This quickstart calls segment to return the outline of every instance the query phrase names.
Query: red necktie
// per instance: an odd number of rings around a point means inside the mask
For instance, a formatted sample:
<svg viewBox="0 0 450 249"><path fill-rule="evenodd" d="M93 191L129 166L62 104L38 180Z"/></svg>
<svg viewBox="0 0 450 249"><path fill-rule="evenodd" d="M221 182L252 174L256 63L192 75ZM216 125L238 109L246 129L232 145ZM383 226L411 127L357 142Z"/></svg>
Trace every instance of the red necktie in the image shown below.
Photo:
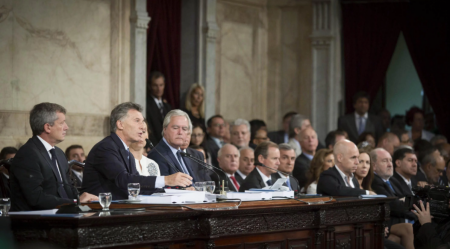
<svg viewBox="0 0 450 249"><path fill-rule="evenodd" d="M230 178L233 182L237 190L238 191L239 191L239 187L240 187L235 177L234 176L230 176Z"/></svg>

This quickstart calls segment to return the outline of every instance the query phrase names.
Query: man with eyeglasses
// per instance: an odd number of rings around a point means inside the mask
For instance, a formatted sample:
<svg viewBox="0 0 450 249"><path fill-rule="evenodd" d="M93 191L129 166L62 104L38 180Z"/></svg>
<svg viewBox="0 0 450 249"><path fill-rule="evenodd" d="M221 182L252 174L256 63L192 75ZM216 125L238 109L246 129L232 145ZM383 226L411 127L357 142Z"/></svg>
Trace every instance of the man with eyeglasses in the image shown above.
<svg viewBox="0 0 450 249"><path fill-rule="evenodd" d="M431 147L421 159L421 165L419 169L420 170L424 173L426 179L429 184L438 185L439 185L439 180L440 178L443 174L445 170L445 162L443 158L435 147Z"/></svg>
<svg viewBox="0 0 450 249"><path fill-rule="evenodd" d="M217 167L219 166L217 159L219 149L226 143L223 141L223 137L225 134L225 128L226 126L225 121L221 115L215 115L213 116L207 120L207 127L208 137L205 142L205 147L207 151L211 154L211 160L213 165Z"/></svg>
<svg viewBox="0 0 450 249"><path fill-rule="evenodd" d="M266 141L270 141L270 138L269 140L267 130L263 129L260 129L256 131L255 136L252 141L252 142L255 146L255 147L261 143Z"/></svg>
<svg viewBox="0 0 450 249"><path fill-rule="evenodd" d="M239 168L236 172L236 180L241 184L250 173L250 172L254 170L255 167L254 162L254 151L252 148L248 147L244 147L239 150L240 154L239 164Z"/></svg>

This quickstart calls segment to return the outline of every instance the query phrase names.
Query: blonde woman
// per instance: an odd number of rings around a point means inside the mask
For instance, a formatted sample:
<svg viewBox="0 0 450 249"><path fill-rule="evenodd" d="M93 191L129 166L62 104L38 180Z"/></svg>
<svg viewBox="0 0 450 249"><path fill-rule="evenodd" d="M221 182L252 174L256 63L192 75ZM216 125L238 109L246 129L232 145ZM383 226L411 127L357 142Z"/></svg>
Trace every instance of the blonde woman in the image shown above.
<svg viewBox="0 0 450 249"><path fill-rule="evenodd" d="M197 83L193 83L195 84L192 84L186 97L185 106L185 111L189 116L193 124L198 123L203 125L204 127L205 123L205 113L204 94L205 92L204 87Z"/></svg>

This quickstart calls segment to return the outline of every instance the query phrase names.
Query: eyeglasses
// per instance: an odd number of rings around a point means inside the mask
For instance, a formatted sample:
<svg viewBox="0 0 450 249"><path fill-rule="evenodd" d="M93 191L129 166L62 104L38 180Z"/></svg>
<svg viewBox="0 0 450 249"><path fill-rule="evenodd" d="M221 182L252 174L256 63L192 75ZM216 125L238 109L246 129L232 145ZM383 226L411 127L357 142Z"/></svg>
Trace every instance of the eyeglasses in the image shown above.
<svg viewBox="0 0 450 249"><path fill-rule="evenodd" d="M204 134L202 133L198 133L200 134L192 134L191 137L195 138L199 137L197 138L200 138L204 137Z"/></svg>
<svg viewBox="0 0 450 249"><path fill-rule="evenodd" d="M213 124L213 126L217 128L221 128L225 127L225 124Z"/></svg>

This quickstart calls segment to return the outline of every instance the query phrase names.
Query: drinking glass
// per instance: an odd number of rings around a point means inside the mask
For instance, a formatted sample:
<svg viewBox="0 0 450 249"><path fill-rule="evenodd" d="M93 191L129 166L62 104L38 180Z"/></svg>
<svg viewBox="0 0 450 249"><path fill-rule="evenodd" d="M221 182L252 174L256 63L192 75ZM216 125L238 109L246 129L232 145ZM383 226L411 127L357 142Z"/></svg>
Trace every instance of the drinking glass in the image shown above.
<svg viewBox="0 0 450 249"><path fill-rule="evenodd" d="M129 199L132 200L136 200L138 195L139 195L140 189L140 184L138 183L129 183L128 186Z"/></svg>
<svg viewBox="0 0 450 249"><path fill-rule="evenodd" d="M112 194L110 193L99 193L99 202L103 209L101 210L105 211L109 211L109 207L111 203L112 199Z"/></svg>
<svg viewBox="0 0 450 249"><path fill-rule="evenodd" d="M216 186L216 183L213 181L207 181L206 184L206 190L210 193L212 194L212 192L213 194Z"/></svg>
<svg viewBox="0 0 450 249"><path fill-rule="evenodd" d="M10 207L11 203L10 198L0 198L0 208L1 216L8 216L8 214Z"/></svg>
<svg viewBox="0 0 450 249"><path fill-rule="evenodd" d="M197 191L206 191L206 182L196 182L195 184L194 182L194 187L196 190Z"/></svg>

